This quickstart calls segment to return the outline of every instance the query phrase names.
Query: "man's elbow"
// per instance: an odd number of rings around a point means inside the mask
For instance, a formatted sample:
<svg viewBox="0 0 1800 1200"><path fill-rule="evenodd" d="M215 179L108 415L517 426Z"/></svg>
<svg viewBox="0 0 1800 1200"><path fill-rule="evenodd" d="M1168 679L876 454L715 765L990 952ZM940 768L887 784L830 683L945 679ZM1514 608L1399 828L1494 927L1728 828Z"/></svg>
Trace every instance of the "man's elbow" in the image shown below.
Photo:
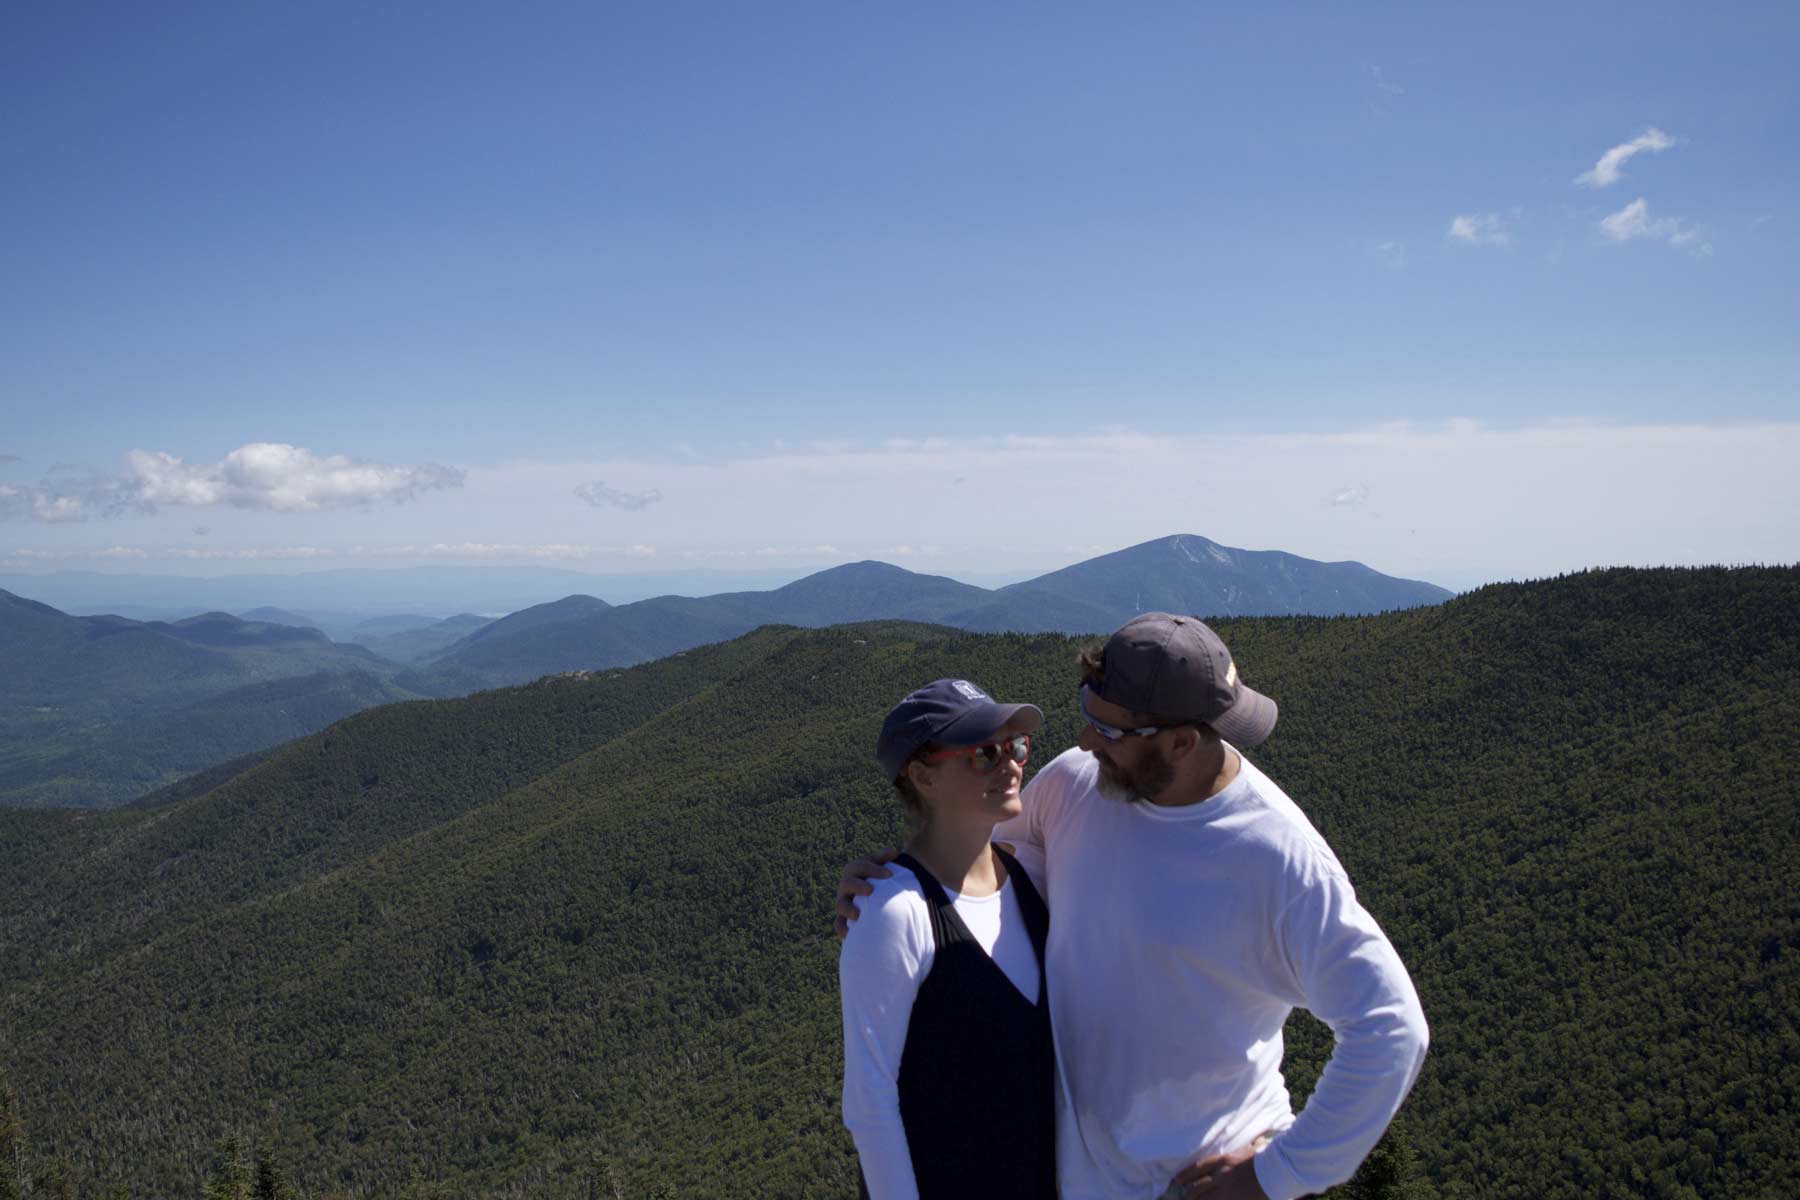
<svg viewBox="0 0 1800 1200"><path fill-rule="evenodd" d="M1422 1009L1416 998L1403 1012L1399 1036L1411 1063L1412 1072L1415 1076L1426 1055L1430 1040L1430 1031Z"/></svg>

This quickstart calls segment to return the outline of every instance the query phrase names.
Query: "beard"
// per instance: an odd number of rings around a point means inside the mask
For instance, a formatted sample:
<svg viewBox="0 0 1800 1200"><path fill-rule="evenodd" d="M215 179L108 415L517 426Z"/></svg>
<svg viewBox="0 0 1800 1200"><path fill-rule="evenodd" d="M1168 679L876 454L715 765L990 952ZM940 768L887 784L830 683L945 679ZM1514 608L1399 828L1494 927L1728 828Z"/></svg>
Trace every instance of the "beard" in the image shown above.
<svg viewBox="0 0 1800 1200"><path fill-rule="evenodd" d="M1153 749L1135 769L1128 769L1103 756L1098 755L1098 774L1097 789L1106 799L1127 803L1142 798L1147 799L1163 792L1174 780L1174 770L1160 750Z"/></svg>

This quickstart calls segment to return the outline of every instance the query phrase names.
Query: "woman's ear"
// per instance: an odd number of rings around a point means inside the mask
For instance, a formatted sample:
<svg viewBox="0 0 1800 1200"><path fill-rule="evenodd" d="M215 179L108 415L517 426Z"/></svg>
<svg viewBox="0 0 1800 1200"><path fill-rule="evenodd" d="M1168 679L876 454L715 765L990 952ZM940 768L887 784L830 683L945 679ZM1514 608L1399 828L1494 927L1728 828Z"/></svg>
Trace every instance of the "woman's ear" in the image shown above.
<svg viewBox="0 0 1800 1200"><path fill-rule="evenodd" d="M916 760L907 762L905 769L908 778L917 792L923 797L927 788L935 782L935 772L931 766Z"/></svg>

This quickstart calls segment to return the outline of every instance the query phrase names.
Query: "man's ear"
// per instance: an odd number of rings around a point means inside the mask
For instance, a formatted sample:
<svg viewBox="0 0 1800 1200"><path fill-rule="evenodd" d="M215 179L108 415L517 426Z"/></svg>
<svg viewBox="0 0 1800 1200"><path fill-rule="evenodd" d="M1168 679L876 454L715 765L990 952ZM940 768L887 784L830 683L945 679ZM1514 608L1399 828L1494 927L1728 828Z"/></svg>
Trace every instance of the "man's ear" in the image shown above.
<svg viewBox="0 0 1800 1200"><path fill-rule="evenodd" d="M1172 731L1169 743L1169 757L1171 761L1179 761L1192 754L1202 741L1199 732L1191 725L1178 727Z"/></svg>

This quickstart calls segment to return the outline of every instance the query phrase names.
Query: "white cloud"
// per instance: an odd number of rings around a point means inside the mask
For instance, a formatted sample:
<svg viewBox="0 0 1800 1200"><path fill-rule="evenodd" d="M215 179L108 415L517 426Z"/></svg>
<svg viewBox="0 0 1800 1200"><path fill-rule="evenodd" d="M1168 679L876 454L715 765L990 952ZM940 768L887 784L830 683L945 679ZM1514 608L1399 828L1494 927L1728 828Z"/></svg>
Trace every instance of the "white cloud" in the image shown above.
<svg viewBox="0 0 1800 1200"><path fill-rule="evenodd" d="M1476 245L1506 245L1511 238L1503 227L1501 217L1495 213L1458 215L1452 219L1447 235L1452 239Z"/></svg>
<svg viewBox="0 0 1800 1200"><path fill-rule="evenodd" d="M335 557L337 552L334 548L306 546L274 546L270 547L207 548L182 547L170 549L162 553L171 558L190 561L300 561Z"/></svg>
<svg viewBox="0 0 1800 1200"><path fill-rule="evenodd" d="M609 507L626 511L641 511L662 499L660 491L653 489L635 493L611 487L601 479L582 484L574 489L574 495L595 507Z"/></svg>
<svg viewBox="0 0 1800 1200"><path fill-rule="evenodd" d="M149 552L140 548L115 545L103 548L70 550L46 550L34 548L17 548L8 553L2 561L13 561L27 563L40 563L103 560L111 561L124 560L136 561L153 557Z"/></svg>
<svg viewBox="0 0 1800 1200"><path fill-rule="evenodd" d="M461 541L424 544L376 545L357 545L348 550L352 557L391 560L456 560L461 561L552 560L579 561L622 553L621 548L568 543L535 543Z"/></svg>
<svg viewBox="0 0 1800 1200"><path fill-rule="evenodd" d="M1640 152L1659 152L1675 146L1677 141L1653 126L1631 141L1612 147L1603 154L1592 169L1577 176L1574 181L1577 185L1596 188L1608 187L1618 181L1622 164Z"/></svg>
<svg viewBox="0 0 1800 1200"><path fill-rule="evenodd" d="M1599 229L1610 240L1619 243L1640 239L1665 241L1673 246L1701 256L1711 255L1712 247L1694 229L1684 227L1676 218L1651 218L1646 200L1640 197L1616 212L1600 220Z"/></svg>
<svg viewBox="0 0 1800 1200"><path fill-rule="evenodd" d="M1328 505L1335 507L1347 507L1361 504L1366 501L1369 495L1368 487L1358 484L1341 488L1332 494L1327 500Z"/></svg>
<svg viewBox="0 0 1800 1200"><path fill-rule="evenodd" d="M1373 78L1375 86L1382 92L1389 95L1400 95L1405 93L1403 88L1390 82L1386 78L1382 68L1378 65L1370 64L1369 69Z"/></svg>
<svg viewBox="0 0 1800 1200"><path fill-rule="evenodd" d="M79 496L60 495L49 489L0 484L0 519L27 517L49 523L81 521L85 516L84 504Z"/></svg>
<svg viewBox="0 0 1800 1200"><path fill-rule="evenodd" d="M234 449L216 464L192 464L165 452L134 449L126 454L124 473L114 476L55 474L36 487L0 486L0 517L27 516L50 523L87 520L90 516L114 516L126 511L153 512L164 506L226 506L252 511L304 512L366 507L379 502L402 502L430 490L461 487L463 471L434 464L408 468L354 459L341 455L317 456L307 449L279 443L250 443Z"/></svg>
<svg viewBox="0 0 1800 1200"><path fill-rule="evenodd" d="M167 453L135 450L127 454L126 488L133 506L224 504L244 509L291 512L349 508L414 499L420 492L461 486L464 472L432 463L416 468L399 467L336 455L321 457L304 448L278 443L249 443L230 452L217 464L194 467Z"/></svg>

